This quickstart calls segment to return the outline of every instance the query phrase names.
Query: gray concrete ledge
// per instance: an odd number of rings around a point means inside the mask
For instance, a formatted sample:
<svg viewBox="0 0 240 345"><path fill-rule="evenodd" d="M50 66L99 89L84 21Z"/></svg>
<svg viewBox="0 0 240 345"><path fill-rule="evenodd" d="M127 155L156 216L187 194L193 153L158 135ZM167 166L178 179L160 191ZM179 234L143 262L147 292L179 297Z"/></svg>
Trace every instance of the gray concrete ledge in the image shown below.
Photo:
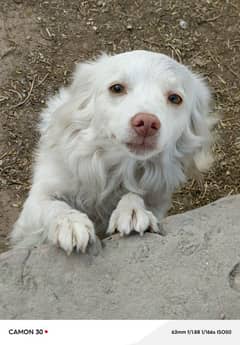
<svg viewBox="0 0 240 345"><path fill-rule="evenodd" d="M59 249L45 245L30 251L22 249L9 251L0 255L0 319L224 319L240 319L240 196L225 198L201 208L179 215L168 217L162 222L166 236L148 233L142 238L136 235L121 239L116 235L104 240L102 245L89 250L88 254L67 256Z"/></svg>

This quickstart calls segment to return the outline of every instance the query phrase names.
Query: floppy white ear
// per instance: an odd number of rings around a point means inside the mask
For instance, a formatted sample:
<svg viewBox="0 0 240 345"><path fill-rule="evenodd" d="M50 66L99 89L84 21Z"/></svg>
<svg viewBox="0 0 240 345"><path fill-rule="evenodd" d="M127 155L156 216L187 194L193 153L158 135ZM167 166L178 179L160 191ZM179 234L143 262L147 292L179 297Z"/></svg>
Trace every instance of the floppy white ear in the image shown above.
<svg viewBox="0 0 240 345"><path fill-rule="evenodd" d="M95 59L96 60L91 60L81 63L77 64L75 70L73 74L73 83L72 81L71 89L73 93L77 92L90 93L94 90L94 82L96 81L97 75L97 70L99 70L99 65L104 59L108 58L108 54L103 53L102 54Z"/></svg>
<svg viewBox="0 0 240 345"><path fill-rule="evenodd" d="M193 161L198 171L204 171L208 170L213 162L213 158L211 150L211 146L212 140L211 130L213 126L217 121L210 114L210 105L211 97L209 89L204 81L198 77L194 76L194 88L193 86L194 93L194 97L192 110L191 117L191 130L194 135L199 138L200 146L196 150L193 156Z"/></svg>
<svg viewBox="0 0 240 345"><path fill-rule="evenodd" d="M72 78L73 79L72 84L70 88L73 95L79 94L87 96L87 94L91 94L93 90L93 85L95 73L95 62L83 62L85 63L81 63L77 64Z"/></svg>

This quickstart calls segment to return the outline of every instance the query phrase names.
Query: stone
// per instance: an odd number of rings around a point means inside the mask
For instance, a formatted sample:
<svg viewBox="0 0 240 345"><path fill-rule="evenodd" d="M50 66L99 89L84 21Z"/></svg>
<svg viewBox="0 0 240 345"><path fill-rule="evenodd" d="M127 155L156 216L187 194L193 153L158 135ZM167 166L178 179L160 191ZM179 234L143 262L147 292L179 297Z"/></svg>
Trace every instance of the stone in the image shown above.
<svg viewBox="0 0 240 345"><path fill-rule="evenodd" d="M151 233L147 233L142 237L135 235L123 238L116 234L104 240L88 250L88 254L75 254L68 256L61 250L48 245L43 245L32 250L22 249L13 249L0 255L0 319L222 319L240 319L240 195L225 198L198 209L166 218L162 223L165 236Z"/></svg>

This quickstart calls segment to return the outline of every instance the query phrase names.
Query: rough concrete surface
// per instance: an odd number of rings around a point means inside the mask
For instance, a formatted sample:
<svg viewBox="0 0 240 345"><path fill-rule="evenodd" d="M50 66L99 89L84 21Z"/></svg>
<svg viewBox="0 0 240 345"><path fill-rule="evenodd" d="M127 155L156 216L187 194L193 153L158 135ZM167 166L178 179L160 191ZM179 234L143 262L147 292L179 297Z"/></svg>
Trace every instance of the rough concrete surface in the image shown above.
<svg viewBox="0 0 240 345"><path fill-rule="evenodd" d="M23 249L6 252L0 256L0 319L224 319L240 319L240 196L225 198L201 208L179 215L169 217L164 220L162 225L166 236L148 233L143 238L136 235L121 239L116 235L104 240L102 247L90 248L88 254L66 256L62 250L45 245L30 251Z"/></svg>

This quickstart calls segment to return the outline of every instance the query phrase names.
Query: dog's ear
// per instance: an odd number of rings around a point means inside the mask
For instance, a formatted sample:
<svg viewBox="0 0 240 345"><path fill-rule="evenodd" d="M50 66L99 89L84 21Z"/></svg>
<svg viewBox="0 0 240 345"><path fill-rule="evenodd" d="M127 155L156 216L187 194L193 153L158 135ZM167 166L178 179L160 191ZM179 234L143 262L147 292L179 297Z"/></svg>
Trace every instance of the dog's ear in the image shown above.
<svg viewBox="0 0 240 345"><path fill-rule="evenodd" d="M94 89L94 85L96 81L97 75L97 71L99 70L99 66L102 62L103 60L108 58L108 54L103 53L94 60L87 61L82 63L78 63L73 74L71 89L73 93L77 93L81 92L86 94L87 93L92 93Z"/></svg>
<svg viewBox="0 0 240 345"><path fill-rule="evenodd" d="M77 64L75 70L73 74L72 81L71 90L72 94L81 94L81 96L86 96L87 98L91 95L93 91L95 72L95 66L96 62L92 61L94 62L89 61L91 62L86 62Z"/></svg>
<svg viewBox="0 0 240 345"><path fill-rule="evenodd" d="M211 95L208 87L204 81L200 78L194 75L194 84L193 88L194 92L193 97L193 104L191 114L191 124L190 122L191 133L198 138L199 146L194 153L193 158L193 163L198 171L205 171L209 169L213 161L213 156L211 151L212 137L211 131L214 125L217 121L210 113Z"/></svg>

